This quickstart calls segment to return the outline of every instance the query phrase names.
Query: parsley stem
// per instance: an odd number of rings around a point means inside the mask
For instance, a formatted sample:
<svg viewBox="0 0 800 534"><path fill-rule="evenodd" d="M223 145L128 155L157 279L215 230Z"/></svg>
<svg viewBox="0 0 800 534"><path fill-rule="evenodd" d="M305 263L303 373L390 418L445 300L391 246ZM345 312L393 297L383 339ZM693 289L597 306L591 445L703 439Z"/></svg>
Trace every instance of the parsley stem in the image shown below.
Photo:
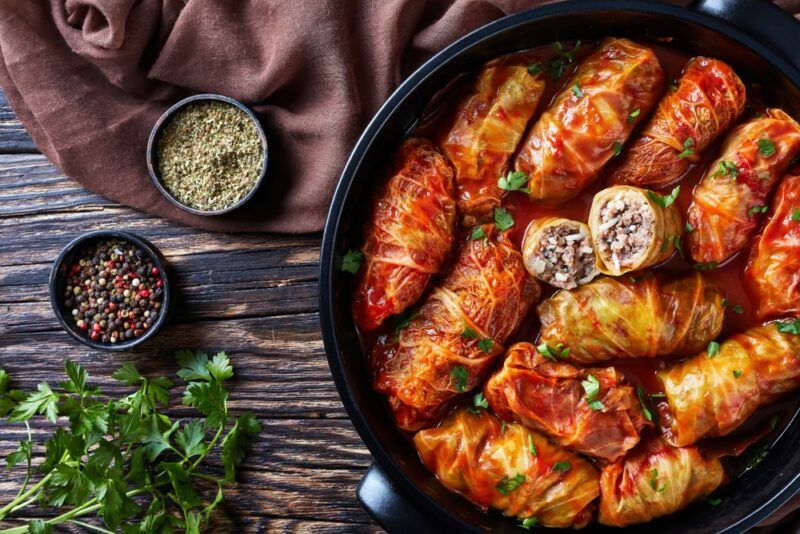
<svg viewBox="0 0 800 534"><path fill-rule="evenodd" d="M26 499L39 490L49 481L52 476L52 471L44 477L36 484L31 487L2 508L0 508L0 520L4 518L12 511L16 508L18 504Z"/></svg>
<svg viewBox="0 0 800 534"><path fill-rule="evenodd" d="M221 425L213 438L206 449L192 464L189 469L189 472L192 473L207 454L214 448L222 433L225 427L224 425Z"/></svg>
<svg viewBox="0 0 800 534"><path fill-rule="evenodd" d="M31 429L28 421L26 419L25 423L27 431L28 439L28 449L26 457L27 462L26 475L23 484L20 488L14 500L18 499L27 488L31 479L32 469L31 462L32 464L32 440Z"/></svg>
<svg viewBox="0 0 800 534"><path fill-rule="evenodd" d="M72 519L68 521L85 529L91 530L102 533L107 534L117 534L112 531L102 528L92 524L77 520Z"/></svg>

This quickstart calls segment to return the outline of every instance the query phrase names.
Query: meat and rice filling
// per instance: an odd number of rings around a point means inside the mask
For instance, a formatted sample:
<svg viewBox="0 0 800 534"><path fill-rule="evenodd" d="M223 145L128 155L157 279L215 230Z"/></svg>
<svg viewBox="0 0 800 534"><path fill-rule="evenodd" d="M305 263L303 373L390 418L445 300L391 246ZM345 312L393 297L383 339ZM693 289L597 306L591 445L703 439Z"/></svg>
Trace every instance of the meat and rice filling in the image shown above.
<svg viewBox="0 0 800 534"><path fill-rule="evenodd" d="M588 228L583 225L556 224L542 229L535 238L536 243L524 245L526 267L533 276L555 287L567 289L571 289L589 281L598 274L595 264L595 255Z"/></svg>
<svg viewBox="0 0 800 534"><path fill-rule="evenodd" d="M651 206L641 197L628 191L620 191L602 205L600 209L600 223L595 240L600 255L604 258L608 258L617 270L634 265L641 255L646 252L653 239L655 222L655 217Z"/></svg>

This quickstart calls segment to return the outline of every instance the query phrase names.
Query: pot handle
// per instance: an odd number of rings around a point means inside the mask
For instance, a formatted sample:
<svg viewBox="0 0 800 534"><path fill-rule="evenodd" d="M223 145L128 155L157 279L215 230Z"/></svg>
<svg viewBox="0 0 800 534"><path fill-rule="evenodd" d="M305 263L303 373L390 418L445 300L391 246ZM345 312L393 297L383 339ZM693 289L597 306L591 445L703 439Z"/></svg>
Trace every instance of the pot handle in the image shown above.
<svg viewBox="0 0 800 534"><path fill-rule="evenodd" d="M438 525L433 519L427 516L398 488L391 482L385 473L374 461L368 469L357 490L357 498L364 508L374 520L390 534L398 533L435 534L446 531L442 525Z"/></svg>
<svg viewBox="0 0 800 534"><path fill-rule="evenodd" d="M800 22L771 1L767 0L699 0L691 6L696 10L720 18L765 43L786 59L796 68L800 71L800 51L797 46L800 41Z"/></svg>

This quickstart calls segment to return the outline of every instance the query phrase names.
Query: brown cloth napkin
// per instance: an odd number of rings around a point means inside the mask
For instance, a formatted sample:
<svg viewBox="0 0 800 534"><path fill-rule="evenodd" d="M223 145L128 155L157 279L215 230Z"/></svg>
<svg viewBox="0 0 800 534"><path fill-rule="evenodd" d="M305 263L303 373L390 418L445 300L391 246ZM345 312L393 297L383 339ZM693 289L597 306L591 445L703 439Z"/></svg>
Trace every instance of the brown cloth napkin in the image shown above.
<svg viewBox="0 0 800 534"><path fill-rule="evenodd" d="M547 0L255 0L0 0L0 84L13 108L42 151L65 173L90 189L121 203L198 227L221 231L255 231L306 232L321 229L332 192L345 160L362 128L398 83L427 58L467 32L504 15L541 4ZM203 92L221 93L249 104L261 117L270 141L269 175L257 198L242 210L226 216L202 217L183 212L166 201L150 182L144 157L147 138L159 115L180 97ZM800 0L782 0L779 4L800 11Z"/></svg>

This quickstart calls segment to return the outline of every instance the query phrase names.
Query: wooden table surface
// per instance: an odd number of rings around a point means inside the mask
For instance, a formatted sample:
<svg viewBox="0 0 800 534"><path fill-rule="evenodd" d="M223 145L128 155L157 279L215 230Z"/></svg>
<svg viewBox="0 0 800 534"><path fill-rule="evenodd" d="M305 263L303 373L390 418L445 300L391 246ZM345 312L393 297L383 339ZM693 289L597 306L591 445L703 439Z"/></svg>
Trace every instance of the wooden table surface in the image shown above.
<svg viewBox="0 0 800 534"><path fill-rule="evenodd" d="M356 488L371 458L347 417L330 375L317 320L317 268L321 235L216 234L179 225L119 205L90 192L61 174L38 150L0 93L0 344L0 366L10 373L14 388L33 389L39 381L60 382L66 357L80 362L107 393L123 391L109 376L123 362L132 361L143 371L175 377L174 350L185 348L228 351L235 369L230 405L233 413L252 409L264 426L240 472L238 484L227 491L221 522L232 522L230 532L380 532L355 499ZM101 229L129 230L152 241L166 256L178 285L178 304L168 329L138 348L120 354L93 350L72 340L59 326L49 304L47 281L52 262L65 244L84 232ZM10 501L22 481L24 468L0 473L0 505ZM4 425L0 427L0 457L6 457L23 437L24 426ZM36 420L35 439L40 445L53 427ZM177 406L171 413L181 416Z"/></svg>

